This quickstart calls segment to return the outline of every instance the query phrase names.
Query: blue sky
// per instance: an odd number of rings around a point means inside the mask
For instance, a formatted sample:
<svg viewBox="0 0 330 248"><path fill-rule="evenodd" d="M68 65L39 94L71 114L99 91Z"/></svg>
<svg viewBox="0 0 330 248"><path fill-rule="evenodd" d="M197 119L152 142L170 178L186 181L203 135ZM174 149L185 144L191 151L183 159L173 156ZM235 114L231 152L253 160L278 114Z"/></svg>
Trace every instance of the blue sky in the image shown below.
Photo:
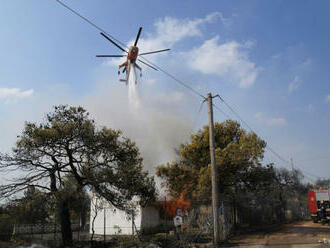
<svg viewBox="0 0 330 248"><path fill-rule="evenodd" d="M203 94L210 92L221 95L261 137L265 139L275 151L288 160L292 157L296 165L310 173L329 178L330 146L330 77L329 62L330 56L329 1L207 1L165 1L68 1L63 1L90 19L118 39L128 44L134 39L140 25L144 27L139 45L141 52L155 49L172 48L169 53L150 57L151 60L176 76ZM173 147L186 140L190 133L207 123L205 106L198 112L201 100L186 89L161 73L144 68L139 84L139 92L143 109L138 118L133 117L127 106L127 88L118 82L117 65L120 61L95 58L96 54L120 52L100 35L98 31L61 6L54 0L2 0L0 11L1 49L0 66L0 99L1 129L0 151L9 151L26 121L42 121L42 116L56 104L84 105L100 124L123 129L124 134L136 140L142 147L142 152L149 164L156 164L173 158ZM265 161L273 161L279 166L288 166L267 151ZM151 144L160 144L149 153L165 154L156 159L147 152ZM233 114L218 100L217 105L234 118ZM221 122L226 118L216 110L214 118ZM167 138L156 132L159 127ZM148 135L144 135L143 126L148 129Z"/></svg>

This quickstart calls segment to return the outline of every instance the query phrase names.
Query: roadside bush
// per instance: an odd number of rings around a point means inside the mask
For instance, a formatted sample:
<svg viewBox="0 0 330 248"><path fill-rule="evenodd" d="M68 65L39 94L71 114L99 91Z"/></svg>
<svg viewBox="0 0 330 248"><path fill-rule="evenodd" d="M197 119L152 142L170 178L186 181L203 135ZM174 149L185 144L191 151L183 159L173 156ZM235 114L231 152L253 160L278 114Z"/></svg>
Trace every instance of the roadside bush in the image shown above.
<svg viewBox="0 0 330 248"><path fill-rule="evenodd" d="M11 240L9 239L11 238L13 231L13 226L14 226L11 220L11 218L10 216L6 214L2 214L1 216L0 214L0 240L5 241Z"/></svg>

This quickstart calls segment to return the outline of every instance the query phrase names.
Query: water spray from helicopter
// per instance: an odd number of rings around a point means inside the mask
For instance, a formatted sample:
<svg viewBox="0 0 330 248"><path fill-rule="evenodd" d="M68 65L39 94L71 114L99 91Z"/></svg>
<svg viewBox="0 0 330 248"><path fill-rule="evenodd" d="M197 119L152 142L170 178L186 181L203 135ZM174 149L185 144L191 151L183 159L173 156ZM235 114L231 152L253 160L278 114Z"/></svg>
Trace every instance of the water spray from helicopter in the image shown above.
<svg viewBox="0 0 330 248"><path fill-rule="evenodd" d="M140 106L140 102L137 85L137 78L136 71L133 64L128 65L131 67L129 71L130 71L130 75L128 77L128 96L129 106L132 111L130 112L136 113L138 110Z"/></svg>

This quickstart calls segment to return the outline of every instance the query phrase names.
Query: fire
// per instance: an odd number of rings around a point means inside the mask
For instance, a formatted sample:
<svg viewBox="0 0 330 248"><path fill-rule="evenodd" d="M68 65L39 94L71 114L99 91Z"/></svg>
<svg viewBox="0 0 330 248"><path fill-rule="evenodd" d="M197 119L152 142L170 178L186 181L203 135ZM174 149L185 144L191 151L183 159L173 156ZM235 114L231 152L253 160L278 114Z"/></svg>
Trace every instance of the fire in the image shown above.
<svg viewBox="0 0 330 248"><path fill-rule="evenodd" d="M185 199L185 191L183 191L177 200L163 201L162 204L162 208L165 214L170 217L173 217L177 215L177 210L180 209L182 210L182 214L185 214L186 210L190 209L191 203L189 200Z"/></svg>

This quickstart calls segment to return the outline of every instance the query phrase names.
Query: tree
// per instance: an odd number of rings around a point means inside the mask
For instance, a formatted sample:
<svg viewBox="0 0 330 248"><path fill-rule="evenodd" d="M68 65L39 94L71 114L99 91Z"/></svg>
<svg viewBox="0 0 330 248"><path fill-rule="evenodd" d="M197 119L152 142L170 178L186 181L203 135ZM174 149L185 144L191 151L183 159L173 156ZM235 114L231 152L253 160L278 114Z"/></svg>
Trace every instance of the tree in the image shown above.
<svg viewBox="0 0 330 248"><path fill-rule="evenodd" d="M50 199L49 194L42 192L34 187L35 186L31 186L24 191L24 196L21 198L12 200L8 204L8 208L11 216L16 223L29 224L41 223L45 223L49 220L50 214L51 203Z"/></svg>
<svg viewBox="0 0 330 248"><path fill-rule="evenodd" d="M91 234L90 238L91 243L94 239L95 229L95 221L99 213L104 207L104 201L102 199L94 198L93 198L91 202L91 220L90 227L91 225L92 235Z"/></svg>
<svg viewBox="0 0 330 248"><path fill-rule="evenodd" d="M232 120L228 120L222 123L215 123L214 129L215 139L215 148L219 189L221 194L229 194L235 191L253 190L263 184L267 185L267 177L274 174L272 166L265 167L261 166L261 162L266 144L266 142L262 140L254 133L248 133L240 127L240 124ZM181 144L179 151L179 160L163 165L157 167L157 175L163 179L171 195L178 197L181 192L186 191L190 198L200 201L210 202L211 192L211 173L209 149L209 131L208 126L204 126L203 129L192 135L188 144Z"/></svg>
<svg viewBox="0 0 330 248"><path fill-rule="evenodd" d="M10 208L7 206L9 205L1 205L0 208L0 232L1 230L0 240L7 241L11 238L12 232L13 234L14 221L11 215L10 214Z"/></svg>
<svg viewBox="0 0 330 248"><path fill-rule="evenodd" d="M330 183L330 179L323 178L322 180L322 178L318 178L315 183L315 188L317 189L321 187L321 188L325 189L329 189Z"/></svg>
<svg viewBox="0 0 330 248"><path fill-rule="evenodd" d="M285 210L287 210L289 204L292 211L293 215L297 216L297 219L301 218L301 211L302 205L307 206L307 198L308 186L302 183L303 175L300 170L289 170L284 168L276 169L276 180L274 183L275 189L275 193L278 194L278 197L281 209L279 217L283 223L285 220Z"/></svg>
<svg viewBox="0 0 330 248"><path fill-rule="evenodd" d="M142 203L154 199L155 194L154 179L143 171L142 160L138 149L134 142L127 138L122 136L120 131L104 127L98 129L93 120L89 117L89 113L81 107L72 107L62 105L54 107L53 111L46 115L46 121L41 124L27 122L11 154L0 154L0 170L18 170L26 174L13 180L9 183L0 186L0 197L5 198L11 196L32 186L41 190L49 192L56 198L56 207L60 219L63 245L71 245L72 239L69 205L69 196L60 193L64 186L63 178L68 175L72 176L81 187L87 187L114 206L122 210L131 211L133 197L138 196Z"/></svg>
<svg viewBox="0 0 330 248"><path fill-rule="evenodd" d="M63 187L60 192L61 194L65 194L65 197L69 199L69 207L70 211L71 219L77 223L77 221L80 225L80 228L85 226L86 222L87 213L89 212L90 206L90 198L87 192L86 188L82 187L77 182L73 176L71 175L67 175L63 180Z"/></svg>

